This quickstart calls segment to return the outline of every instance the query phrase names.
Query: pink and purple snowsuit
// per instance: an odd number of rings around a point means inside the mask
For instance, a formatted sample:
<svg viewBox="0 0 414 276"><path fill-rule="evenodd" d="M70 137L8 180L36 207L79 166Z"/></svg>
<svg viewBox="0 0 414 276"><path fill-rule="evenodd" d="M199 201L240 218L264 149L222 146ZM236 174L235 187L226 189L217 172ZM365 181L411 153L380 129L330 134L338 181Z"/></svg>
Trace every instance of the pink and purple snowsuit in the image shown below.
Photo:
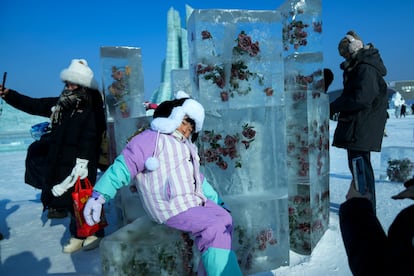
<svg viewBox="0 0 414 276"><path fill-rule="evenodd" d="M218 275L241 275L236 256L232 249L232 217L225 209L219 206L221 199L199 171L199 157L195 145L177 132L170 134L164 134L151 130L147 130L132 139L93 188L108 199L114 197L118 189L129 184L134 177L136 178L136 185L145 209L149 217L156 222L182 231L191 233L201 254L202 261L197 274ZM151 157L156 157L159 161L159 167L152 171L145 168L145 161Z"/></svg>

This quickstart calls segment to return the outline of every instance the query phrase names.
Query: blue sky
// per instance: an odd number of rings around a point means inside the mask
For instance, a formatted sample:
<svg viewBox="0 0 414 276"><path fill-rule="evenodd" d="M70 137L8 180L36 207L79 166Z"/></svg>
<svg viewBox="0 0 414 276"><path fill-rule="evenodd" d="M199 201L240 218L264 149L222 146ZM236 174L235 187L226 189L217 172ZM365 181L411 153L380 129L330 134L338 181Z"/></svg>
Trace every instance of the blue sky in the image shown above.
<svg viewBox="0 0 414 276"><path fill-rule="evenodd" d="M172 7L178 10L183 21L185 17L185 4L189 5L196 9L276 9L286 1L276 0L258 0L254 1L240 0L216 0L200 1L194 0L154 1L62 0L3 0L0 4L0 73L8 72L7 86L30 96L54 96L60 93L62 86L59 76L61 70L69 65L71 58L86 58L100 81L101 66L99 55L100 46L124 46L141 47L145 92L148 96L159 85L161 73L161 63L165 56L167 31L166 23L168 10ZM377 1L373 0L322 0L324 66L332 69L335 75L335 80L330 90L341 88L342 76L339 65L342 60L337 51L338 42L348 30L353 29L361 36L365 43L372 42L380 51L388 72L386 81L414 79L413 66L414 56L413 43L412 16L414 5L412 0Z"/></svg>

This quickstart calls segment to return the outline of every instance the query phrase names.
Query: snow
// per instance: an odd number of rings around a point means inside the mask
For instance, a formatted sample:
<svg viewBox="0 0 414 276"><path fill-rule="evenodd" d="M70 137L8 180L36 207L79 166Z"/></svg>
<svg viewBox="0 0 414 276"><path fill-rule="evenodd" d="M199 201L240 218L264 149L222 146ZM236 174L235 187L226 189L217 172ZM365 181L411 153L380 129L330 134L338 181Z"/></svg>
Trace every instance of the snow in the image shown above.
<svg viewBox="0 0 414 276"><path fill-rule="evenodd" d="M81 251L71 254L65 254L61 252L62 246L69 238L66 228L69 222L68 218L48 220L42 209L39 191L23 183L25 150L0 151L0 232L4 235L4 239L0 241L0 275L101 275L99 249L88 251ZM286 267L281 267L274 270L255 274L256 276L285 275L332 275L352 275L347 264L347 258L342 242L337 212L340 204L344 201L350 180L350 174L348 170L345 150L331 147L330 152L330 164L331 168L330 179L330 200L331 204L329 228L324 235L310 256L299 255L293 252L290 253L290 265ZM384 173L385 169L381 162L381 153L372 153L372 160L377 180L377 213L383 226L387 230L397 213L402 209L412 204L410 200L393 200L389 198L403 189L401 183L393 183L386 180L380 180L380 175ZM396 146L413 150L414 115L397 119L392 115L386 126L388 137L384 137L383 148ZM114 233L117 224L114 205L110 203L106 208L108 219L110 224L106 229L107 234ZM337 123L331 120L330 125L331 137Z"/></svg>

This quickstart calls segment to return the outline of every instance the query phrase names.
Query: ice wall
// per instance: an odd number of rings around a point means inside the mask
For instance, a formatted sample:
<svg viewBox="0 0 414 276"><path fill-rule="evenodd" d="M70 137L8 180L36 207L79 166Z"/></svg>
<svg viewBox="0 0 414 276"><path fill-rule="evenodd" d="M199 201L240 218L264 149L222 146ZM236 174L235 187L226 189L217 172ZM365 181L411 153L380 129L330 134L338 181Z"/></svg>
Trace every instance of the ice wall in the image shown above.
<svg viewBox="0 0 414 276"><path fill-rule="evenodd" d="M321 0L298 0L286 2L279 10L283 18L283 57L284 61L286 110L287 172L289 187L289 218L290 240L291 249L301 254L310 254L328 227L329 218L329 97L324 93L322 37Z"/></svg>
<svg viewBox="0 0 414 276"><path fill-rule="evenodd" d="M282 50L281 29L281 17L279 11L207 10L194 9L187 23L190 58L190 74L193 86L193 96L202 103L206 111L205 123L199 138L199 151L203 172L210 183L217 189L232 212L234 223L234 230L233 246L244 274L268 270L289 263L289 246L287 196L285 126L285 118Z"/></svg>

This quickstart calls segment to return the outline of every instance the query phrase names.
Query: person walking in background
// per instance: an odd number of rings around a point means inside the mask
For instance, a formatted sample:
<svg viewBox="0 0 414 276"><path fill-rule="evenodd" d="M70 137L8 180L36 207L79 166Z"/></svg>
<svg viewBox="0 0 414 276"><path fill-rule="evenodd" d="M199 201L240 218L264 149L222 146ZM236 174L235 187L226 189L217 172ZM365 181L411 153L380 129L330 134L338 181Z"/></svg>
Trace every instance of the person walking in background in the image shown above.
<svg viewBox="0 0 414 276"><path fill-rule="evenodd" d="M376 215L370 200L370 194L363 195L356 190L352 182L346 201L340 205L339 212L339 218L341 233L351 272L355 275L413 275L412 261L414 258L414 204L402 210L396 217L390 226L387 235ZM414 178L404 183L406 189L391 198L395 199L414 199Z"/></svg>
<svg viewBox="0 0 414 276"><path fill-rule="evenodd" d="M401 106L401 111L400 115L401 119L403 116L405 119L406 115L406 105L404 102Z"/></svg>
<svg viewBox="0 0 414 276"><path fill-rule="evenodd" d="M376 210L375 189L375 178L371 163L371 151L379 152L381 148L387 116L387 107L388 103L387 92L387 85L383 78L387 72L378 50L371 44L364 45L360 37L353 31L349 31L344 38L340 40L338 47L339 53L345 60L340 66L343 71L343 90L341 95L330 104L330 119L337 113L339 113L337 126L334 133L333 142L333 146L347 149L348 165L354 179L352 161L355 157L360 157L363 159L365 179L366 186L371 194L371 202Z"/></svg>
<svg viewBox="0 0 414 276"><path fill-rule="evenodd" d="M42 190L41 199L45 210L49 210L48 218L63 217L69 212L70 220L69 230L71 237L68 244L63 247L63 252L72 253L82 248L91 249L97 246L100 238L104 235L103 230L85 239L77 237L77 229L74 214L72 195L73 187L78 177L83 178L87 177L93 185L97 176L97 168L102 134L106 128L106 123L103 100L92 70L88 66L87 60L82 59L73 59L68 67L61 72L60 77L64 83L64 87L59 97L32 98L21 94L14 90L1 88L0 96L10 105L26 113L50 118L49 131L29 146L26 158L25 182Z"/></svg>
<svg viewBox="0 0 414 276"><path fill-rule="evenodd" d="M405 103L405 101L402 96L398 91L397 91L393 94L392 99L394 106L395 114L395 118L400 118L402 113L402 107Z"/></svg>
<svg viewBox="0 0 414 276"><path fill-rule="evenodd" d="M241 275L236 255L232 249L232 235L233 229L232 218L217 194L201 173L197 148L194 143L203 125L205 114L202 105L188 96L185 92L179 90L175 100L162 102L155 110L151 124L151 128L133 137L113 163L106 171L95 186L92 197L87 201L84 211L85 220L90 226L100 222L100 214L104 203L115 196L118 189L129 184L135 178L136 186L147 214L154 222L182 231L187 232L194 236L196 246L201 253L201 261L198 271L198 275ZM208 274L203 274L204 269Z"/></svg>

